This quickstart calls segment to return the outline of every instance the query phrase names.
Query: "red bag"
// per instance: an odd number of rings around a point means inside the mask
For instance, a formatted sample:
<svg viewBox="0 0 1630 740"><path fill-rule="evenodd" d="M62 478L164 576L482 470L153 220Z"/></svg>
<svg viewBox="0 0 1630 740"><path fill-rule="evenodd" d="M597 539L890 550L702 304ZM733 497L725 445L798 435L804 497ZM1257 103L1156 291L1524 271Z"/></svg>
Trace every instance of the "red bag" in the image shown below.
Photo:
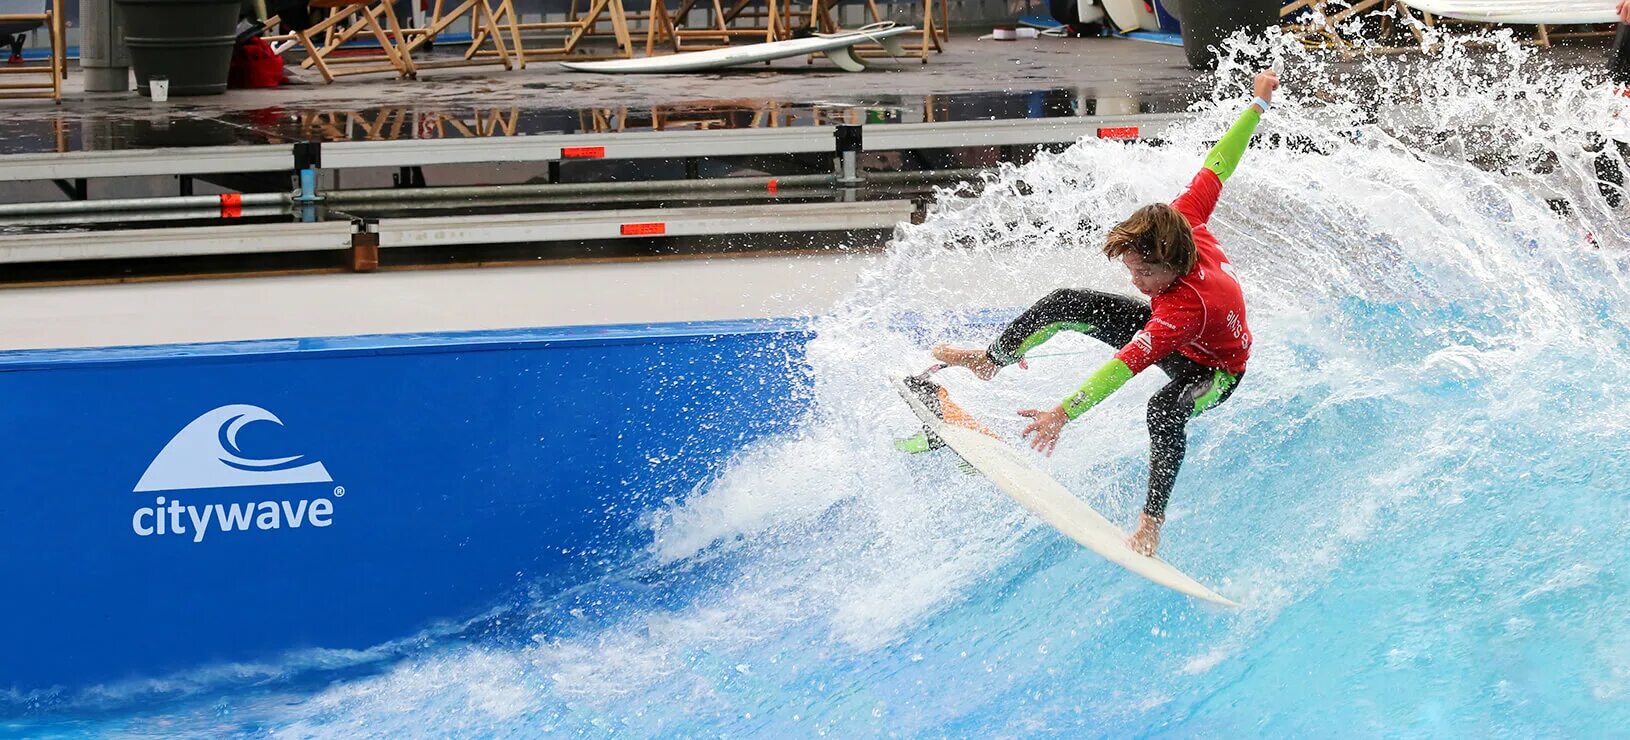
<svg viewBox="0 0 1630 740"><path fill-rule="evenodd" d="M275 88L287 83L288 79L283 67L283 61L261 37L251 37L245 42L234 48L229 75L229 88Z"/></svg>

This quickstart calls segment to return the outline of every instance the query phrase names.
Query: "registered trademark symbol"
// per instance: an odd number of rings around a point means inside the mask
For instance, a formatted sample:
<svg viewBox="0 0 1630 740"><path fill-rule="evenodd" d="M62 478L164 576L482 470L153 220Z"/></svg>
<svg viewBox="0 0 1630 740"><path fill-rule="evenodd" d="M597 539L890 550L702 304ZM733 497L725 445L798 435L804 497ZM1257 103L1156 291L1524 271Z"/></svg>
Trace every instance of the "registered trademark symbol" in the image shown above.
<svg viewBox="0 0 1630 740"><path fill-rule="evenodd" d="M346 492L344 486L337 486L334 488L333 495L336 497L343 497Z"/></svg>

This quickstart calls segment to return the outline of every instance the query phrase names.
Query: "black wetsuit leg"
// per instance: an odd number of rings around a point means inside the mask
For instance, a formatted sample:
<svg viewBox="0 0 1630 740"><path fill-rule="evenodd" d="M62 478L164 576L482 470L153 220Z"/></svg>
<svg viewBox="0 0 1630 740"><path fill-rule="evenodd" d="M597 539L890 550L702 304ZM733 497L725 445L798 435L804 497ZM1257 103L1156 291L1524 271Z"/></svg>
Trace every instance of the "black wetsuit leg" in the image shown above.
<svg viewBox="0 0 1630 740"><path fill-rule="evenodd" d="M1620 24L1615 43L1615 54L1610 66L1610 74L1613 81L1623 85L1630 85L1630 24Z"/></svg>
<svg viewBox="0 0 1630 740"><path fill-rule="evenodd" d="M1147 407L1147 419L1151 444L1148 497L1143 512L1154 518L1162 518L1186 453L1186 427L1188 420L1226 401L1244 376L1205 366L1176 352L1157 363L1172 380L1151 398Z"/></svg>
<svg viewBox="0 0 1630 740"><path fill-rule="evenodd" d="M1597 184L1598 190L1610 207L1618 208L1623 204L1625 191L1625 174L1620 159L1630 163L1630 144L1620 141L1604 141L1598 134L1591 134L1587 142L1586 150L1596 152L1594 167L1598 179Z"/></svg>
<svg viewBox="0 0 1630 740"><path fill-rule="evenodd" d="M1587 146L1589 150L1599 152L1593 161L1598 178L1598 188L1610 206L1617 208L1624 202L1625 174L1620 164L1606 147L1611 144L1622 158L1630 161L1630 145L1623 142L1605 142L1598 136L1592 134ZM1630 86L1630 24L1620 24L1614 47L1615 51L1609 65L1610 79L1618 85Z"/></svg>
<svg viewBox="0 0 1630 740"><path fill-rule="evenodd" d="M1057 289L1043 297L1007 326L998 338L986 351L993 364L1004 366L1016 363L1030 350L1046 341L1059 331L1072 330L1089 335L1115 348L1123 347L1151 318L1151 310L1148 304L1126 296L1090 290Z"/></svg>

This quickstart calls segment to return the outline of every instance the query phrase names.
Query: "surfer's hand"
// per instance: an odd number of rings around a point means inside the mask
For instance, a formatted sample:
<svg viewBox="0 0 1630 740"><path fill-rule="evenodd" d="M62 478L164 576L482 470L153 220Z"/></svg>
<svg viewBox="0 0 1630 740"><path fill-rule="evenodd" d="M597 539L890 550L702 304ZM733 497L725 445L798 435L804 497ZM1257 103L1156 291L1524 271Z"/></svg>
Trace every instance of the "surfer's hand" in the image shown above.
<svg viewBox="0 0 1630 740"><path fill-rule="evenodd" d="M1051 410L1027 409L1019 410L1018 414L1032 419L1032 421L1022 432L1022 437L1030 437L1033 431L1036 435L1030 441L1032 448L1050 457L1054 449L1062 429L1070 419L1061 405Z"/></svg>
<svg viewBox="0 0 1630 740"><path fill-rule="evenodd" d="M1001 368L991 361L984 348L962 348L944 344L933 346L931 353L937 360L951 366L966 367L982 380L991 380Z"/></svg>
<svg viewBox="0 0 1630 740"><path fill-rule="evenodd" d="M1280 82L1276 72L1271 69L1266 69L1256 75L1253 82L1253 94L1257 97L1272 103L1275 92L1279 86Z"/></svg>
<svg viewBox="0 0 1630 740"><path fill-rule="evenodd" d="M1140 520L1137 530L1127 539L1127 545L1133 550L1145 556L1153 557L1158 549L1160 538L1160 530L1164 519L1152 517L1146 513L1140 513Z"/></svg>
<svg viewBox="0 0 1630 740"><path fill-rule="evenodd" d="M1620 0L1617 8L1617 12L1622 23L1630 24L1630 0Z"/></svg>

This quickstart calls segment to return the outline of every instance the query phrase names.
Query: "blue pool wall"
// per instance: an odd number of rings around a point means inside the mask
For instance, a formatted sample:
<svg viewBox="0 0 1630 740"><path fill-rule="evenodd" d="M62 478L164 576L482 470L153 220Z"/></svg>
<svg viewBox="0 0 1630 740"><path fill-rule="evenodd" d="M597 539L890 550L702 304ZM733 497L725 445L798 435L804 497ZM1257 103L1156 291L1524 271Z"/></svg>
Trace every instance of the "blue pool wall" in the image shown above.
<svg viewBox="0 0 1630 740"><path fill-rule="evenodd" d="M0 442L7 482L0 496L0 554L7 607L0 610L0 630L11 637L0 659L0 696L72 695L89 687L174 675L222 664L268 662L304 648L360 649L412 636L439 623L470 618L524 589L563 588L628 558L649 543L638 517L665 498L683 496L718 473L733 453L758 438L790 428L805 412L809 391L806 321L786 319L240 342L219 344L0 353ZM229 442L226 425L202 439L255 462L299 457L280 466L257 462L230 487L135 491L152 461L185 426L215 410L237 405L261 408L279 420L243 424ZM187 513L178 514L187 534L155 533L159 497L205 512L259 502L317 513L322 499L331 513L293 528L278 515L263 521L279 529L211 530L198 542ZM315 461L323 473L304 482L275 482L291 468L309 471ZM181 471L224 464L183 457Z"/></svg>

